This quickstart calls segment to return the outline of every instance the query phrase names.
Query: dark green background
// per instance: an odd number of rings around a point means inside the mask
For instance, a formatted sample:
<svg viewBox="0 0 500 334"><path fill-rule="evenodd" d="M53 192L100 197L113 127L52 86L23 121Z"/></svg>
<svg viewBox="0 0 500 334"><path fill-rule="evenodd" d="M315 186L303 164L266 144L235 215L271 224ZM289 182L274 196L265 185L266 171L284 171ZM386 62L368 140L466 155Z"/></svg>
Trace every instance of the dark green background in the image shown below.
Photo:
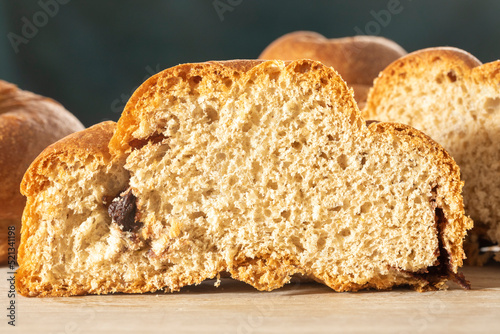
<svg viewBox="0 0 500 334"><path fill-rule="evenodd" d="M42 9L38 1L5 0L0 2L0 78L16 83L22 88L54 98L62 103L88 126L105 119L117 120L125 101L143 80L159 70L184 62L241 58L255 58L272 41L283 34L296 30L310 30L319 32L328 37L338 37L356 35L355 26L364 32L368 22L376 22L372 14L387 9L389 1L306 1L220 0L224 3L240 3L223 13L222 21L215 9L212 1L139 1L135 0L95 1L73 0L59 7L57 11L28 43L19 45L19 52L15 52L8 38L9 32L21 35L24 17L33 23L33 16ZM393 39L409 51L432 46L448 45L463 48L485 62L500 59L500 0L480 1L466 0L434 1L400 0L401 13L392 16L387 24L378 24L380 35ZM41 0L45 3L56 0Z"/></svg>

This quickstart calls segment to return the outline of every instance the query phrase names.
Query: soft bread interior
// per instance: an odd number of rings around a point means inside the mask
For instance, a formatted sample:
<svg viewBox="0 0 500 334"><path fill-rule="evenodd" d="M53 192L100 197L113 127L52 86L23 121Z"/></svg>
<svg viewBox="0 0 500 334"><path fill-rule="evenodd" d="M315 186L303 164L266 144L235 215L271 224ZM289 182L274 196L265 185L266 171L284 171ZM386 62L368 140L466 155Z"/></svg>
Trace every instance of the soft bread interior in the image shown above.
<svg viewBox="0 0 500 334"><path fill-rule="evenodd" d="M162 288L173 291L225 272L262 290L273 290L288 282L293 274L304 274L339 291L352 290L369 287L388 288L398 284L410 284L417 288L439 288L461 262L461 244L468 222L463 216L460 197L460 180L452 177L453 165L443 162L428 139L415 134L411 136L388 125L372 124L369 129L362 120L346 84L334 75L328 82L318 62L294 62L290 66L276 60L242 74L236 71L230 80L214 80L214 70L185 74L165 91L160 82L152 88L155 95L141 112L124 168L117 160L108 164L79 160L53 168L42 191L34 198L29 199L26 225L37 224L27 242L37 244L34 258L45 259L32 265L30 295L153 291ZM435 278L424 275L441 266L449 266ZM455 236L444 236L445 225L457 231Z"/></svg>
<svg viewBox="0 0 500 334"><path fill-rule="evenodd" d="M400 60L401 66L393 63L376 82L364 113L367 118L383 121L395 121L408 124L422 131L444 146L454 158L460 167L465 184L464 191L464 201L467 213L482 230L488 230L487 235L493 241L500 242L500 97L498 89L498 79L492 79L500 66L500 61L477 67L480 63L471 56L457 50L444 49L412 55ZM486 223L487 228L479 226Z"/></svg>
<svg viewBox="0 0 500 334"><path fill-rule="evenodd" d="M120 232L113 229L104 201L119 194L128 181L128 174L120 164L102 165L102 162L90 158L83 161L70 161L54 163L47 171L45 182L51 185L41 189L36 197L29 197L24 216L24 221L23 234L28 234L21 251L23 259L18 277L22 277L27 268L31 271L31 275L24 284L31 283L38 287L30 293L36 295L48 288L64 293L70 292L68 288L76 283L79 287L88 286L93 287L100 286L106 287L111 284L110 277L127 274L127 268L116 264L117 259L124 257L121 251L126 246ZM24 254L29 251L29 258ZM79 288L72 293L79 293Z"/></svg>
<svg viewBox="0 0 500 334"><path fill-rule="evenodd" d="M167 268L174 276L211 277L221 270L228 270L234 276L262 289L282 285L295 272L305 273L325 282L350 282L361 286L377 277L392 275L391 268L415 272L433 265L437 262L438 238L433 201L438 195L432 191L451 191L443 178L443 166L432 161L429 148L416 148L409 140L386 134L371 134L360 117L343 82L330 82L331 96L322 89L325 83L309 74L310 65L285 68L277 61L275 66L267 66L264 74L255 69L245 80L224 81L225 88L213 87L212 78L194 75L171 86L168 94L154 96L156 108L145 110L134 136L143 140L144 146L132 151L125 167L131 174L130 186L137 199L139 218L143 224L142 237L151 240L152 262L159 268ZM270 263L277 267L273 271L262 266ZM306 77L316 82L300 85Z"/></svg>

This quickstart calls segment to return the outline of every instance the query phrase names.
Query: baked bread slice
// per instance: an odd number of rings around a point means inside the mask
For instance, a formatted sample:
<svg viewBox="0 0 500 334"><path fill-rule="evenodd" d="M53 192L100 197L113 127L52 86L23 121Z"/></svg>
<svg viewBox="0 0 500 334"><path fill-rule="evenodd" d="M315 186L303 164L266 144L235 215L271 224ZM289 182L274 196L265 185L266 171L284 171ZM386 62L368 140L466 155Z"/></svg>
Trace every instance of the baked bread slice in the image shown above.
<svg viewBox="0 0 500 334"><path fill-rule="evenodd" d="M447 47L425 49L413 53L396 61L386 68L375 81L374 86L370 93L367 105L363 112L365 117L384 121L393 121L408 124L422 131L444 146L454 158L460 167L465 184L464 197L466 212L475 222L475 234L497 244L500 240L500 61L484 64L468 53L459 49ZM476 253L471 253L469 257L476 257Z"/></svg>
<svg viewBox="0 0 500 334"><path fill-rule="evenodd" d="M19 89L13 84L0 80L0 213L0 264L6 263L8 258L8 228L13 225L16 229L15 234L17 238L15 244L19 245L22 212L26 201L19 190L22 177L29 166L39 153L49 145L69 134L84 129L83 125L69 112L61 105L53 100Z"/></svg>
<svg viewBox="0 0 500 334"><path fill-rule="evenodd" d="M347 85L333 69L315 61L301 60L288 63L281 61L231 61L180 65L166 70L147 80L130 98L107 149L104 144L110 135L112 125L104 124L67 138L42 153L28 170L21 189L29 199L23 219L23 234L17 283L20 294L31 296L60 296L91 293L174 291L226 272L260 290L273 290L286 284L295 273L305 275L338 291L354 291L365 288L388 289L396 285L409 285L418 290L443 288L447 279L452 279L465 286L469 285L457 271L463 259L462 240L473 222L464 215L459 170L451 157L434 141L408 126L388 123L365 124Z"/></svg>
<svg viewBox="0 0 500 334"><path fill-rule="evenodd" d="M16 274L16 284L21 294L28 296L59 296L85 293L90 287L83 287L82 283L94 280L90 276L96 273L103 275L113 269L123 270L122 274L127 275L125 268L117 268L114 263L119 256L123 242L121 230L113 229L107 211L108 203L128 184L128 174L123 167L123 161L112 160L108 148L108 144L115 127L115 122L107 121L68 136L45 149L34 161L25 175L21 186L24 194L29 194L23 218L22 237L18 253L19 267ZM98 280L101 291L112 288L116 283L112 281L110 276L95 277L94 285ZM82 268L88 267L88 273Z"/></svg>
<svg viewBox="0 0 500 334"><path fill-rule="evenodd" d="M319 33L308 31L297 31L286 34L272 42L260 55L259 59L272 59L287 60L308 59L317 60L328 66L332 66L354 90L354 96L361 109L364 105L369 89L372 85L373 81L382 70L393 61L405 55L406 51L394 41L378 36L359 36L328 39Z"/></svg>

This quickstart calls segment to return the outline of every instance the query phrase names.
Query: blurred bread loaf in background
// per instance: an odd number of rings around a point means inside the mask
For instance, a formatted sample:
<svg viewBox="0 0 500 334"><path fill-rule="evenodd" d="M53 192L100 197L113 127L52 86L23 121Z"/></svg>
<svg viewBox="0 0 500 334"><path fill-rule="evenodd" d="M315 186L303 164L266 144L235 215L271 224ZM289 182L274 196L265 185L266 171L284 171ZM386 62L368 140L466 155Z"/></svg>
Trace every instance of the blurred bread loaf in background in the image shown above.
<svg viewBox="0 0 500 334"><path fill-rule="evenodd" d="M51 99L37 95L33 93L19 89L13 84L0 80L0 213L0 263L7 263L8 246L8 226L15 226L16 243L18 247L19 241L22 214L26 200L20 193L20 184L23 176L30 164L43 149L58 140L73 132L81 130L85 127L68 111L59 103Z"/></svg>
<svg viewBox="0 0 500 334"><path fill-rule="evenodd" d="M405 55L406 51L396 43L384 37L372 36L359 36L328 39L319 33L308 31L296 31L285 35L275 40L260 54L259 59L276 59L285 60L308 59L317 60L328 66L332 66L355 92L355 98L361 109L364 105L369 89L372 85L373 81L382 70L393 61Z"/></svg>

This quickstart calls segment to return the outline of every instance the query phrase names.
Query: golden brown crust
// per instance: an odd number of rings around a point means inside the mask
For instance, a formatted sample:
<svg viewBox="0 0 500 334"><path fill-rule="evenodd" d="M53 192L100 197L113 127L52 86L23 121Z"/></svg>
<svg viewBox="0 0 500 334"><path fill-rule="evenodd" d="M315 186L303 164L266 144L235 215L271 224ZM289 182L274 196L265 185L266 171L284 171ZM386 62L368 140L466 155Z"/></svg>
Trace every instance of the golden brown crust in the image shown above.
<svg viewBox="0 0 500 334"><path fill-rule="evenodd" d="M108 150L108 143L113 134L116 123L111 121L106 121L95 125L84 130L69 135L49 146L33 161L23 178L21 185L21 191L24 196L31 196L40 191L43 181L40 181L43 177L48 166L53 162L78 160L84 160L88 157L93 157L105 162L109 161L111 157Z"/></svg>
<svg viewBox="0 0 500 334"><path fill-rule="evenodd" d="M384 132L392 134L399 137L404 140L410 139L415 148L429 149L434 158L433 160L441 165L440 169L442 170L447 179L447 184L453 185L444 198L444 203L440 203L447 221L454 221L454 224L445 224L443 232L443 238L444 246L450 257L450 266L456 274L458 267L462 266L465 255L463 248L463 242L468 230L473 227L473 222L465 213L462 197L462 192L463 182L460 177L460 169L451 155L438 143L422 132L410 126L404 124L388 122L374 122L369 125L369 129L375 132Z"/></svg>
<svg viewBox="0 0 500 334"><path fill-rule="evenodd" d="M389 91L394 87L401 85L405 85L406 81L409 76L416 77L420 75L424 77L425 73L431 69L437 69L444 73L455 73L457 77L463 78L466 82L478 84L491 87L498 87L500 83L500 60L483 64L475 57L466 51L452 47L434 47L416 51L395 61L380 73L379 77L374 81L374 85L370 91L365 109L363 111L363 116L367 118L375 118L379 117L377 109L383 102ZM477 221L471 235L473 239L469 240L467 256L468 255L468 263L478 264L484 261L485 256L481 259L478 252L478 245L471 241L477 239L476 234L485 237L488 229L483 226L481 221Z"/></svg>
<svg viewBox="0 0 500 334"><path fill-rule="evenodd" d="M413 149L422 150L422 154L430 155L441 164L445 178L442 182L450 186L450 191L440 194L448 208L443 208L446 217L452 223L445 227L444 234L445 247L450 252L452 269L456 271L462 260L461 240L471 222L464 215L460 192L462 185L458 168L453 160L442 147L420 132L408 126L388 123L378 123L365 127L359 111L346 84L333 69L318 62L307 60L286 63L286 70L293 71L298 74L308 72L309 80L323 84L336 90L333 98L342 99L343 109L337 112L343 113L363 131L363 135L386 135L398 136ZM160 103L158 96L165 98L177 80L188 82L192 80L199 81L199 77L209 78L211 84L218 84L217 89L224 89L226 80L251 80L270 71L277 64L283 65L282 61L247 61L241 60L230 62L215 62L180 65L162 72L146 81L133 95L127 105L108 146L113 157L124 157L134 148L134 141L147 139L148 134L136 135L142 121L152 121L149 116ZM111 131L104 135L98 133L107 129L95 127L69 137L46 149L32 165L23 182L23 192L33 197L43 184L43 175L49 163L77 156L80 160L89 155L107 157L105 143L109 138ZM18 289L22 295L57 296L91 293L131 292L136 293L154 291L159 287L145 280L135 282L133 286L124 286L114 282L97 287L65 286L44 286L33 290L25 281L31 274L29 252L22 247L20 253L21 268L18 272ZM237 278L264 290L271 288L255 280L263 272L274 274L272 282L280 286L288 279L287 273L297 271L294 259L270 259L268 255L260 258L244 259L241 267L214 268L213 276L220 270L228 270ZM392 268L387 276L374 277L364 284L354 284L346 277L333 277L328 274L328 270L303 273L329 286L336 291L355 291L366 288L388 289L397 284L410 284L417 289L423 289L428 285L425 281ZM172 290L176 290L185 285L197 283L209 277L200 275L180 278L168 287ZM36 216L35 207L29 201L24 217ZM37 227L24 225L23 246L27 237Z"/></svg>
<svg viewBox="0 0 500 334"><path fill-rule="evenodd" d="M476 82L480 82L488 85L497 86L500 82L500 60L490 62L473 68L473 78Z"/></svg>
<svg viewBox="0 0 500 334"><path fill-rule="evenodd" d="M186 81L198 76L205 76L215 75L214 82L224 82L224 80L237 80L247 71L265 71L265 65L257 67L263 61L249 61L239 60L231 62L215 62L181 65L164 71L149 79L134 93L117 125L117 130L110 143L110 151L117 155L127 155L131 149L131 143L136 140L143 140L147 138L136 138L133 133L138 129L141 119L147 118L145 110L150 110L158 104L157 94L167 94L168 89L172 86L171 81L179 77ZM468 230L472 225L471 220L464 215L463 205L461 195L462 183L460 179L460 172L453 158L437 143L421 132L406 125L386 123L377 123L369 126L370 131L389 134L400 137L422 151L435 156L435 160L441 163L443 173L447 178L446 182L452 185L449 193L442 194L446 199L445 217L455 223L446 225L444 232L444 246L450 255L450 264L454 273L461 264L463 257L462 240ZM347 91L346 85L335 71L317 62L308 60L300 60L292 62L286 62L287 66L306 66L313 67L318 78L325 77L332 81L340 82ZM349 284L332 278L328 280L324 283L340 291L352 288ZM361 118L359 111L353 100L349 99L346 103L346 110L354 110L353 122ZM239 273L237 277L251 282L250 276ZM366 286L388 288L383 283L371 284ZM346 94L337 94L341 96L346 96Z"/></svg>
<svg viewBox="0 0 500 334"><path fill-rule="evenodd" d="M46 178L45 174L50 172L51 168L54 168L62 162L69 162L77 160L89 162L89 158L98 160L100 164L106 164L111 158L108 149L108 143L114 131L116 123L111 121L107 121L70 135L47 147L33 162L30 166L23 179L21 186L22 193L27 197L27 203L23 217L23 222L21 242L18 252L18 261L20 266L17 272L16 279L16 287L21 294L27 296L33 295L29 285L29 278L32 274L32 263L39 260L35 259L31 251L27 246L28 242L28 237L35 234L35 230L39 227L35 224L27 224L28 217L32 218L37 216L36 205L32 204L36 195L46 183ZM46 287L46 293L39 294L42 296L56 296L79 295L86 293L80 288L74 288L70 290L60 290L54 287ZM31 220L36 222L36 218Z"/></svg>
<svg viewBox="0 0 500 334"><path fill-rule="evenodd" d="M298 31L284 35L273 42L260 54L259 59L278 59L283 60L310 59L320 61L326 65L334 67L346 82L350 85L365 85L370 87L374 78L391 62L406 54L405 50L396 43L383 37L373 36L362 36L328 39L318 33L306 31Z"/></svg>
<svg viewBox="0 0 500 334"><path fill-rule="evenodd" d="M45 147L59 139L75 131L83 129L83 125L61 105L53 100L28 92L19 89L14 85L0 80L0 178L2 182L0 186L0 222L7 220L16 222L16 227L20 228L21 215L26 201L19 191L19 186L24 173L32 161ZM0 256L0 263L5 261L5 257ZM0 228L7 228L5 225Z"/></svg>
<svg viewBox="0 0 500 334"><path fill-rule="evenodd" d="M399 80L405 80L406 72L410 69L415 72L426 71L427 67L438 62L444 67L452 69L467 77L474 69L478 76L486 77L490 80L495 80L495 77L500 77L499 70L495 71L491 71L491 66L498 66L499 62L492 63L481 66L481 62L476 58L470 54L460 49L451 47L434 47L415 51L393 62L383 70L375 80L373 86L369 92L366 106L363 112L363 116L367 118L371 118L375 115L374 110L384 96L386 89L388 89Z"/></svg>
<svg viewBox="0 0 500 334"><path fill-rule="evenodd" d="M165 70L153 76L146 81L136 90L127 103L117 125L116 135L111 140L109 145L110 151L117 155L121 155L130 149L129 143L133 140L132 134L138 127L138 113L144 108L152 108L156 107L154 97L157 88L161 87L163 92L167 94L168 90L179 80L186 80L193 77L205 75L209 73L218 77L221 84L226 80L232 80L234 76L238 77L266 60L230 60L228 61L212 61L204 63L189 63L176 66Z"/></svg>

